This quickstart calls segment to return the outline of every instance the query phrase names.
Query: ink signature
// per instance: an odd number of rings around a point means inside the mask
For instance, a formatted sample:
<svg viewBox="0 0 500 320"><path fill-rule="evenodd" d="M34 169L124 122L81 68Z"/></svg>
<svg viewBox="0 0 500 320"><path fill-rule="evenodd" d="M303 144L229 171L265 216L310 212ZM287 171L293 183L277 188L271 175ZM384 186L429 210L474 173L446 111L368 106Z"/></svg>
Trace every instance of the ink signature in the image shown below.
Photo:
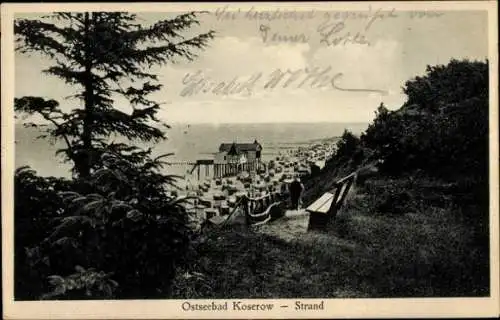
<svg viewBox="0 0 500 320"><path fill-rule="evenodd" d="M248 78L243 78L235 77L229 81L217 81L207 76L200 70L193 74L186 74L181 82L184 86L179 95L183 97L193 96L199 94L209 94L227 96L240 94L245 96L249 96L259 87L266 90L272 90L278 88L293 88L297 89L305 87L309 87L314 89L325 88L342 91L351 92L378 93L382 95L386 95L388 91L384 90L371 88L355 88L342 86L340 83L344 74L340 72L332 73L333 68L329 66L325 68L316 67L312 68L304 68L293 70L289 69L285 71L277 69L268 74L260 72L254 74Z"/></svg>
<svg viewBox="0 0 500 320"><path fill-rule="evenodd" d="M328 46L333 46L351 44L355 44L370 45L370 43L363 32L357 32L353 34L349 31L345 32L344 30L346 26L344 22L326 22L317 27L317 31L321 37L320 43L324 44Z"/></svg>

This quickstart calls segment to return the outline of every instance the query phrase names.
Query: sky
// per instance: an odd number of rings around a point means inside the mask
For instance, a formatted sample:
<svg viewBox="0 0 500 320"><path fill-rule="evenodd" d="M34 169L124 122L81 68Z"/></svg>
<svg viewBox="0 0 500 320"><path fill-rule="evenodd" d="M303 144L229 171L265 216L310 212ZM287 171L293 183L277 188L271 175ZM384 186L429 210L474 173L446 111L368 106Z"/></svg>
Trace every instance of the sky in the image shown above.
<svg viewBox="0 0 500 320"><path fill-rule="evenodd" d="M216 36L205 50L197 52L199 56L194 62L180 61L152 70L159 75L163 88L152 97L164 103L158 117L168 122L210 123L315 122L370 122L374 117L374 112L382 101L389 109L398 109L406 101L401 89L407 80L424 73L426 65L446 64L451 58L484 60L488 55L487 13L479 11L439 12L437 16L416 17L411 12L377 12L377 7L371 7L362 15L358 12L346 17L333 11L315 11L299 20L299 13L289 13L288 18L269 20L262 14L259 20L248 7L236 11L239 7L222 8L200 16L200 25L186 32L186 37L210 30L216 31ZM50 61L37 55L15 54L15 96L42 96L60 101L62 108L70 108L77 103L62 99L73 93L74 88L68 87L59 79L43 75L41 71L51 65ZM258 78L247 90L226 94L209 90L190 95L185 93L189 84L202 78L216 86L222 82L226 84L233 79L243 84L253 78ZM298 76L288 87L283 88L284 79L272 89L264 87L276 73L288 70ZM171 13L138 13L140 23L146 25L176 15ZM325 71L325 86L312 86L310 78L303 86L298 86L312 70ZM358 34L365 39L359 43L348 42L332 43L332 37ZM123 100L117 100L117 107L124 112L132 112L132 108ZM338 28L336 33L322 42L320 33L329 31L334 26ZM297 35L298 42L290 42L284 35ZM231 10L235 15L225 16L220 14ZM354 91L337 90L338 86L345 89L358 89ZM261 30L268 30L266 38ZM370 92L359 89L379 90ZM337 88L331 85L332 78ZM274 33L282 36L273 38ZM27 17L37 17L33 13Z"/></svg>

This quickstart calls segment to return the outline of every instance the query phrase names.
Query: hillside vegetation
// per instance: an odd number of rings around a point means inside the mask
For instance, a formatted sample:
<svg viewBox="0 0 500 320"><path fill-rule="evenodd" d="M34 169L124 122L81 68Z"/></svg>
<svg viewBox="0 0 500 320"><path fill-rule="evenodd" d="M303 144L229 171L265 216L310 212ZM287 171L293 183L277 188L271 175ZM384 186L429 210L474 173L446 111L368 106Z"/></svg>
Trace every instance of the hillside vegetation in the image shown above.
<svg viewBox="0 0 500 320"><path fill-rule="evenodd" d="M67 142L67 148L59 150L73 167L73 179L39 177L31 168L18 168L15 173L15 297L22 300L55 299L223 298L358 297L408 297L487 296L489 291L488 86L488 62L451 60L447 65L429 66L424 75L407 81L403 88L408 101L397 110L391 111L381 104L367 130L359 137L346 130L336 145L336 153L319 173L304 180L306 205L331 189L336 179L356 170L359 174L352 193L333 224L323 232L307 232L308 215L301 215L252 229L229 227L198 234L189 228L185 208L173 195L175 176L160 173L168 154L153 158L150 150L143 150L131 144L109 143L103 138L114 132L141 141L161 140L165 132L142 123L156 114L159 106L153 101L145 100L151 107L135 111L134 117L115 112L105 94L112 89L105 87L92 88L88 76L78 79L84 86L79 95L87 97L84 110L76 109L67 114L60 110L58 102L36 97L23 97L15 100L16 113L42 116L59 124L47 130L47 137ZM158 58L156 49L141 49L140 40L148 36L129 23L135 17L119 13L101 13L90 16L60 14L54 17L79 22L79 42L68 41L74 47L58 52L79 63L80 58L70 56L85 47L84 55L102 58L97 63L114 78L154 78L141 63L149 58L161 65L176 46L166 46ZM53 54L58 42L46 41L49 24L21 19L16 24L16 31L25 50ZM189 13L155 26L151 38L166 39L172 29L187 30L197 19ZM132 101L142 100L160 87L145 82L142 89L132 88L122 93ZM195 37L190 43L198 50L213 36L210 32ZM114 55L106 56L99 53L113 40ZM128 55L133 48L139 61L118 59L105 60ZM108 37L94 39L91 30L100 28ZM131 70L118 74L112 72L124 64ZM62 78L71 78L71 70L63 69ZM52 73L60 73L56 67L51 67Z"/></svg>
<svg viewBox="0 0 500 320"><path fill-rule="evenodd" d="M346 130L338 143L336 155L330 160L320 174L305 180L305 205L309 204L323 193L331 189L335 180L355 170L360 170L354 191L332 226L323 233L306 232L307 216L296 217L293 228L290 221L279 220L270 225L250 230L221 230L212 232L197 246L192 259L198 262L176 278L174 296L186 298L207 297L213 298L232 297L267 298L316 297L428 297L487 296L489 292L489 234L488 138L488 63L478 62L452 60L448 65L428 66L425 75L407 81L403 89L409 99L399 110L390 111L383 104L378 107L375 119L359 138Z"/></svg>
<svg viewBox="0 0 500 320"><path fill-rule="evenodd" d="M150 146L165 140L167 124L157 117L162 105L151 96L163 87L156 70L167 63L192 61L205 49L214 37L215 31L193 32L192 27L198 24L201 12L186 12L142 26L138 15L126 12L56 12L38 17L15 19L14 28L17 53L42 57L48 62L43 71L44 75L52 76L71 86L71 95L64 97L51 96L52 92L45 92L44 97L24 96L14 98L15 112L25 126L38 128L41 138L57 144L56 156L60 156L71 167L72 179L40 177L28 167L17 168L15 175L15 206L14 229L15 280L14 297L20 300L58 299L90 299L151 298L168 296L177 266L184 264L183 256L190 244L191 232L184 206L170 193L175 188L176 176L162 173L168 153L155 157ZM124 112L123 104L131 108Z"/></svg>

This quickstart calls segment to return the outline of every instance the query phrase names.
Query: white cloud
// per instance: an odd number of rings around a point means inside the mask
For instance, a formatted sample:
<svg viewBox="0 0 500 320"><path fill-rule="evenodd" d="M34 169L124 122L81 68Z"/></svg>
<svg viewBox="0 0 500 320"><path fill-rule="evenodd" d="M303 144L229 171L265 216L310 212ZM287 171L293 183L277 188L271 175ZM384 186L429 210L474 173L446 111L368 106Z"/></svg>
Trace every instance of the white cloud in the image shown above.
<svg viewBox="0 0 500 320"><path fill-rule="evenodd" d="M200 57L197 64L202 68L209 68L219 75L238 76L248 76L256 72L262 72L278 68L296 67L300 68L306 65L305 55L310 49L309 44L292 44L282 43L270 45L263 43L262 39L255 37L242 38L232 37L223 37L215 39L211 45Z"/></svg>
<svg viewBox="0 0 500 320"><path fill-rule="evenodd" d="M395 86L400 85L401 83L403 65L402 60L403 59L402 48L398 42L389 40L378 40L373 46L357 45L321 47L315 52L311 62L314 65L325 65L332 66L336 72L342 72L343 76L339 83L346 87L357 88L371 88L387 90L394 90Z"/></svg>
<svg viewBox="0 0 500 320"><path fill-rule="evenodd" d="M394 41L379 41L372 47L350 45L341 47L322 47L312 52L309 44L283 44L265 45L260 38L252 37L247 38L223 37L214 40L209 48L200 54L199 58L191 63L171 64L153 71L159 74L164 88L153 97L157 100L170 103L160 111L159 117L169 121L209 122L310 121L370 121L373 117L373 111L380 102L399 104L401 80L400 72L402 55L400 45ZM344 87L385 89L391 91L388 96L382 97L378 94L341 92L328 87L322 89L312 88L306 85L299 89L293 87L264 90L263 87L271 72L277 69L286 70L298 70L316 66L331 66L330 76L338 72L345 73L339 84ZM185 97L179 95L184 86L181 82L187 73L192 74L199 70L216 81L229 81L236 77L245 80L255 73L262 72L263 76L250 97L240 95L220 96L208 93ZM21 63L16 63L16 95L41 95L56 98L70 94L73 89L63 84L60 80L40 75L41 66L47 64L36 59L23 58ZM125 111L130 109L124 101L119 101L119 108Z"/></svg>
<svg viewBox="0 0 500 320"><path fill-rule="evenodd" d="M397 41L379 41L372 47L351 45L332 47L321 47L313 52L308 44L291 44L265 45L260 38L246 38L224 37L216 40L208 50L195 63L169 67L165 80L169 82L168 91L164 92L173 100L172 112L163 114L166 119L173 118L183 121L195 121L199 120L219 122L286 121L368 121L373 118L373 112L381 101L400 104L401 96L399 88L401 84L401 47ZM297 89L295 84L285 89L278 86L272 90L265 90L263 87L272 71L279 69L283 71L317 67L325 68L331 66L328 75L332 76L341 71L344 75L337 82L339 86L346 88L366 88L387 90L390 94L383 96L377 93L359 92L344 92L336 90L329 86L319 89L305 85ZM253 74L263 71L263 76L256 86L251 96L234 95L226 96L215 95L209 92L187 97L180 97L179 93L183 87L181 81L186 73L193 73L201 69L204 75L218 81L229 81L236 77L245 81Z"/></svg>

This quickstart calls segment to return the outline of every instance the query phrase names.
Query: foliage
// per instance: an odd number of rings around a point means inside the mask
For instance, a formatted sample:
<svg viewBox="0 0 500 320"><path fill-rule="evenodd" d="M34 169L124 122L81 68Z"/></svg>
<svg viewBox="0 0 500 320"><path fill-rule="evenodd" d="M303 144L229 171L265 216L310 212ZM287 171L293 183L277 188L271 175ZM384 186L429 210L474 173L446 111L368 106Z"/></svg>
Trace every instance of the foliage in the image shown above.
<svg viewBox="0 0 500 320"><path fill-rule="evenodd" d="M174 198L170 191L175 188L176 177L164 173L164 159L168 154L152 159L150 150L142 150L130 144L134 142L156 142L166 138L164 128L169 128L156 117L161 104L148 97L162 88L157 75L148 71L153 67L176 62L179 57L190 61L196 57L195 50L203 49L214 35L212 31L187 38L181 34L198 23L196 12L191 12L144 27L136 23L137 15L121 12L89 12L85 13L55 13L39 20L19 19L15 21L15 31L18 51L25 54L37 53L48 57L54 63L43 72L57 77L75 88L76 93L66 98L71 104L61 106L57 100L31 96L15 98L15 111L20 114L42 118L46 123L26 123L45 131L41 137L65 141L65 147L57 151L73 164L74 179L68 188L50 187L58 179L36 177L35 173L20 171L16 174L17 190L26 194L16 196L16 234L22 234L16 245L16 253L26 248L28 265L36 273L30 279L33 284L23 283L16 289L20 296L37 299L43 291L46 299L147 298L168 296L177 265L182 264L191 237L181 199ZM31 224L29 218L44 218L44 225ZM29 229L36 229L36 236L23 238ZM125 138L124 142L111 141L112 137ZM26 294L34 286L39 286L40 290ZM50 293L45 284L48 279L52 285ZM124 100L128 103L123 106L116 102ZM23 267L16 261L19 271Z"/></svg>
<svg viewBox="0 0 500 320"><path fill-rule="evenodd" d="M101 297L110 298L116 297L141 298L167 295L171 279L178 264L182 264L184 253L188 250L191 233L187 226L187 217L182 206L184 198L175 198L169 195L170 186L174 183L171 176L166 176L160 173L164 163L161 156L154 159L144 156L143 151L122 145L114 147L121 152L103 154L101 161L103 167L92 175L89 184L94 190L88 192L64 191L59 193L63 202L63 212L52 220L54 224L49 233L35 246L29 250L37 255L31 255L31 267L38 268L43 263L50 265L49 279L55 288L43 298L77 298L84 299ZM123 156L123 148L130 150L128 157ZM77 273L73 273L75 266L81 266ZM112 274L111 278L106 274Z"/></svg>
<svg viewBox="0 0 500 320"><path fill-rule="evenodd" d="M15 227L14 239L15 253L15 297L21 299L33 299L48 289L41 279L50 271L50 265L48 259L43 259L38 251L30 249L33 244L41 242L47 235L53 224L53 219L61 216L63 212L61 199L57 196L58 192L71 190L74 186L71 181L53 177L45 178L37 176L36 172L28 167L20 167L15 171L14 190L15 201L14 205L15 217L14 221ZM39 268L33 268L36 260Z"/></svg>
<svg viewBox="0 0 500 320"><path fill-rule="evenodd" d="M403 91L408 97L405 106L417 105L419 109L428 111L434 113L439 113L440 109L448 105L460 103L474 97L486 97L488 94L488 62L461 60L453 59L446 65L427 66L425 75L406 81Z"/></svg>
<svg viewBox="0 0 500 320"><path fill-rule="evenodd" d="M197 247L195 261L175 280L175 299L279 298L380 298L423 297L485 297L489 295L488 262L488 248L477 242L470 224L463 222L453 206L447 201L420 206L416 200L426 200L430 197L447 198L454 187L440 181L379 178L367 182L367 188L362 190L336 220L331 229L324 232L306 232L308 216L297 216L275 224L268 224L253 231L217 230L207 235L207 239ZM377 206L379 196L386 190L388 185L392 191L409 190L412 200L406 204L411 210L394 214L374 214L372 208ZM416 199L423 194L425 199Z"/></svg>
<svg viewBox="0 0 500 320"><path fill-rule="evenodd" d="M54 287L52 292L43 295L42 299L49 299L62 297L66 299L73 299L78 298L84 295L90 298L108 298L113 297L113 292L118 286L117 282L109 278L110 275L103 272L97 272L92 268L86 270L80 266L75 267L76 272L65 278L55 275L49 276L50 284Z"/></svg>
<svg viewBox="0 0 500 320"><path fill-rule="evenodd" d="M197 272L204 277L176 278L176 283L184 289L175 292L177 298L217 298L238 297L252 298L299 297L307 298L330 297L447 297L486 296L490 294L487 162L488 132L488 103L487 64L480 62L452 61L447 66L427 67L427 75L408 81L404 90L409 99L399 110L389 111L382 103L378 108L375 119L360 139L346 130L337 145L337 153L319 175L306 181L305 200L315 199L332 187L335 180L357 169L361 163L381 163L384 175L379 175L375 164L368 166L363 174L370 177L362 185L356 184L356 197L340 211L334 223L326 233L304 232L308 217L298 216L278 224L261 226L261 232L236 232L218 231L199 246L197 264L190 266L188 275Z"/></svg>
<svg viewBox="0 0 500 320"><path fill-rule="evenodd" d="M363 161L365 157L365 151L362 146L360 138L348 130L346 128L335 146L335 153L331 158L326 160L325 166L327 171L334 171L334 175L338 178L344 174L348 174L357 168ZM306 179L306 181L312 179Z"/></svg>
<svg viewBox="0 0 500 320"><path fill-rule="evenodd" d="M35 52L49 57L55 64L44 70L44 73L57 77L78 89L75 95L68 96L69 101L82 101L83 109L75 102L69 113L60 107L57 101L34 97L23 97L15 100L15 110L29 115L36 114L53 125L45 129L48 136L65 141L66 147L60 150L74 165L74 172L82 177L88 177L93 169L98 169L100 156L107 150L109 135L117 135L142 141L157 141L165 138L164 132L150 122L158 122L156 116L161 104L147 97L162 88L157 75L147 72L147 68L163 65L177 58L195 59L196 55L192 50L204 48L208 40L213 37L213 31L185 39L181 33L198 23L195 12L186 13L169 20L162 20L147 28L135 23L136 15L122 12L90 12L86 13L56 13L41 20L20 19L15 22L15 30L18 51L25 53ZM125 98L130 106L117 106L114 101L119 98ZM124 112L122 107L130 108L131 112Z"/></svg>
<svg viewBox="0 0 500 320"><path fill-rule="evenodd" d="M395 174L420 169L438 175L454 176L459 172L464 176L474 176L479 180L487 179L488 155L488 63L452 60L448 65L428 66L424 76L407 81L403 90L408 96L408 100L399 110L390 111L382 104L376 112L376 118L361 137L363 145L376 151L379 156L384 159L384 167L388 173Z"/></svg>
<svg viewBox="0 0 500 320"><path fill-rule="evenodd" d="M359 137L355 136L353 133L346 129L343 133L339 141L337 142L336 149L337 150L335 156L338 159L349 159L353 157L358 150L359 144L360 146L360 141Z"/></svg>
<svg viewBox="0 0 500 320"><path fill-rule="evenodd" d="M488 229L487 224L481 226L478 215L488 211L475 205L469 208L460 202L460 189L464 192L470 193L470 189L462 187L460 182L451 183L432 177L421 175L395 178L381 177L371 179L350 204L350 208L340 215L330 232L348 242L356 250L356 254L350 257L350 268L359 268L366 277L361 275L353 276L359 279L381 280L375 285L378 296L409 297L427 296L454 297L463 296L487 296L489 292L489 250ZM356 265L362 261L367 263L364 267ZM469 216L467 210L473 210L474 214ZM362 258L367 253L370 257Z"/></svg>

